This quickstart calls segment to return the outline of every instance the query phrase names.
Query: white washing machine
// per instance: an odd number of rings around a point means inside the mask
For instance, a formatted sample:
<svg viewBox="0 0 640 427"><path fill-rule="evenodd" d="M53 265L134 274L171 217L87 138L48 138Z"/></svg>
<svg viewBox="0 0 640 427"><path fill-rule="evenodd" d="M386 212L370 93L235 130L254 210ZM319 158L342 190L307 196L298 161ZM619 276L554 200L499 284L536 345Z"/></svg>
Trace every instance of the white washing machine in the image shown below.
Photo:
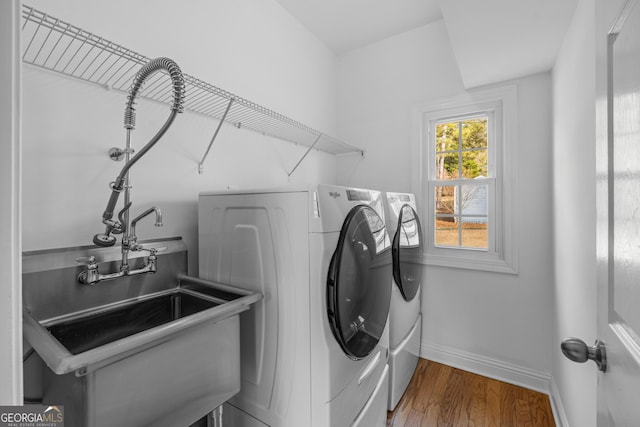
<svg viewBox="0 0 640 427"><path fill-rule="evenodd" d="M385 426L388 388L388 313L391 295L390 280L392 267L391 242L385 226L382 196L380 192L326 185L271 190L201 193L199 203L199 269L201 277L263 292L263 300L241 316L241 391L225 405L222 416L226 427L302 427Z"/></svg>
<svg viewBox="0 0 640 427"><path fill-rule="evenodd" d="M387 409L393 410L404 393L415 370L419 358L422 320L421 311L421 286L423 263L423 239L420 221L417 214L414 194L388 192L384 194L387 228L392 240L393 269L392 292L389 322L389 343L390 347L389 362L389 389Z"/></svg>

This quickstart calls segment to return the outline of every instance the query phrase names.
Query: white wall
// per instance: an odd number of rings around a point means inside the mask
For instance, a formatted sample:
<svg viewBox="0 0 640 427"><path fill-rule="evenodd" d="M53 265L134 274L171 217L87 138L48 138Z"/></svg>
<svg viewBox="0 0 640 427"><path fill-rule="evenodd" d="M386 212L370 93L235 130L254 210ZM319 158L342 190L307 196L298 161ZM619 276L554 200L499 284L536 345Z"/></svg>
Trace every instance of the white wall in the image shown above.
<svg viewBox="0 0 640 427"><path fill-rule="evenodd" d="M553 260L552 256L551 189L551 78L548 72L510 82L518 87L519 198L518 219L520 274L512 275L434 267L426 268L423 292L423 355L493 376L513 375L507 379L540 389L548 385L551 366ZM341 136L369 149L364 159L338 159L338 184L368 186L381 190L410 191L415 153L411 149L411 112L413 106L448 96L458 95L464 90L444 24L440 21L343 55L339 60L339 127Z"/></svg>
<svg viewBox="0 0 640 427"><path fill-rule="evenodd" d="M150 57L166 56L175 60L185 72L332 135L336 132L336 57L274 1L250 0L190 1L188 6L176 7L175 1L127 1L33 0L29 5ZM102 231L101 216L110 192L106 184L115 179L123 165L112 161L106 155L109 147L124 147L123 113L127 95L26 66L24 72L24 180L23 191L24 251L91 244L92 235ZM132 216L152 205L157 205L163 210L165 227L157 229L144 220L137 229L140 238L183 236L190 252L190 272L197 275L197 196L200 191L218 189L280 186L294 183L335 181L335 157L314 150L289 180L287 174L304 152L304 148L229 126L223 127L208 157L203 176L198 174L197 167L218 122L190 113L181 114L160 142L132 168ZM140 149L160 127L170 111L167 106L141 101L137 109L137 127L133 134L133 147Z"/></svg>
<svg viewBox="0 0 640 427"><path fill-rule="evenodd" d="M553 207L555 267L555 318L553 358L553 374L568 423L573 426L596 426L596 402L597 371L592 364L576 364L565 358L559 350L559 344L566 337L578 337L592 344L596 338L596 199L595 190L596 175L595 156L595 31L594 0L581 0L568 30L553 71L553 87L554 135L553 166L554 184Z"/></svg>
<svg viewBox="0 0 640 427"><path fill-rule="evenodd" d="M520 381L533 388L542 388L551 371L552 303L553 266L551 209L551 80L548 72L513 81L518 90L518 174L517 178L518 204L516 208L516 230L519 259L519 275L512 275L432 267L427 269L423 309L425 316L423 346L442 347L444 351L475 356L487 365L495 364L513 368L514 372L502 374L514 376L512 381ZM487 374L491 373L490 365L485 367Z"/></svg>
<svg viewBox="0 0 640 427"><path fill-rule="evenodd" d="M384 191L411 191L411 170L409 166L412 134L411 121L411 109L419 103L459 93L464 89L443 20L341 55L338 60L339 67L338 92L339 132L341 138L367 150L364 158L349 156L338 159L337 179L339 184L373 188ZM389 174L389 165L394 165L392 170Z"/></svg>

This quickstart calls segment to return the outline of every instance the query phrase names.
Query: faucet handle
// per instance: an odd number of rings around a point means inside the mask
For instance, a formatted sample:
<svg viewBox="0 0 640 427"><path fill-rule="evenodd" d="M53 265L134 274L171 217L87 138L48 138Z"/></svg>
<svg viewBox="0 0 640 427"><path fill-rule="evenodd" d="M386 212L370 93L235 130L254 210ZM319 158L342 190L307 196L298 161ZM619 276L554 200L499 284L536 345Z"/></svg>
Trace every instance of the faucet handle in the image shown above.
<svg viewBox="0 0 640 427"><path fill-rule="evenodd" d="M82 257L76 258L76 262L82 263L86 264L86 270L82 271L78 276L78 281L83 284L87 284L92 285L100 281L100 276L97 265L95 256L92 255L88 257Z"/></svg>
<svg viewBox="0 0 640 427"><path fill-rule="evenodd" d="M86 264L89 266L90 266L96 263L96 259L95 256L92 255L88 257L79 257L75 259L76 261L77 262Z"/></svg>
<svg viewBox="0 0 640 427"><path fill-rule="evenodd" d="M143 245L138 245L139 250L144 250L150 252L150 254L154 255L158 253L158 252L162 252L166 250L167 248L166 246L160 247L147 247L146 245L142 244Z"/></svg>

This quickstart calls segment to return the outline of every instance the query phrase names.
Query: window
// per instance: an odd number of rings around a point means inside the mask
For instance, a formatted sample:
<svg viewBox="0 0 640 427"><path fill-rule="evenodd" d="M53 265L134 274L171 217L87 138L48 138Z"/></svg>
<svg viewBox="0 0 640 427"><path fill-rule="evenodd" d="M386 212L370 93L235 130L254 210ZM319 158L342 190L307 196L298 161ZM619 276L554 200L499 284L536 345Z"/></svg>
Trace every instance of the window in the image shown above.
<svg viewBox="0 0 640 427"><path fill-rule="evenodd" d="M513 273L517 272L517 262L514 228L516 153L516 98L514 86L471 93L462 97L428 105L418 109L420 135L417 139L421 155L417 166L420 177L416 193L420 194L426 246L426 260L427 264Z"/></svg>
<svg viewBox="0 0 640 427"><path fill-rule="evenodd" d="M434 178L430 181L431 193L434 197L432 208L435 222L432 244L436 247L443 247L488 250L489 246L488 219L489 187L494 189L495 179L489 178L489 125L494 123L492 115L485 113L478 116L451 118L436 122L429 129L435 144L428 148L433 151L432 161L436 163L431 165L434 169Z"/></svg>

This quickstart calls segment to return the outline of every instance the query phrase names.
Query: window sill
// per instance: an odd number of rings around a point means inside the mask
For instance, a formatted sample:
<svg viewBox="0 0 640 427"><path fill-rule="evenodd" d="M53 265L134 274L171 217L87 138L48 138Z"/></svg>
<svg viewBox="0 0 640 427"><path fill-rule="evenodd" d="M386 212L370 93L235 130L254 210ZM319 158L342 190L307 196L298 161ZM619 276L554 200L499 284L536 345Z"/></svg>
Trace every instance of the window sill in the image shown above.
<svg viewBox="0 0 640 427"><path fill-rule="evenodd" d="M435 266L482 271L518 275L517 265L513 262L509 262L499 259L493 259L481 258L477 256L451 256L432 254L426 254L422 260L426 265Z"/></svg>

